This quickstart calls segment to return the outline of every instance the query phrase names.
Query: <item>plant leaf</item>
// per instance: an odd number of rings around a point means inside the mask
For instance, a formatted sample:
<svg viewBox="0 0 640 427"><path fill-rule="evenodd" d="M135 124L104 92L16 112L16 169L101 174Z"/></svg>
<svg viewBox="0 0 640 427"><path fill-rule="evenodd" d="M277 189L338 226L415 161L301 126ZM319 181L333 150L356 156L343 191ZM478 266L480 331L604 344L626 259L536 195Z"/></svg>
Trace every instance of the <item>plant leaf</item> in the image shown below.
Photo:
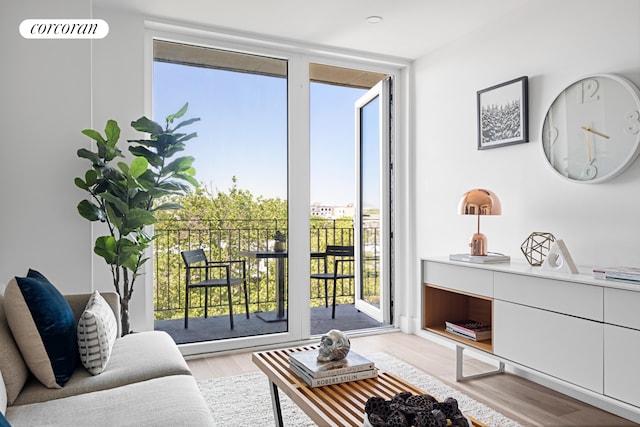
<svg viewBox="0 0 640 427"><path fill-rule="evenodd" d="M144 116L135 121L131 122L131 125L135 130L148 133L152 135L157 135L163 133L163 128L157 123L151 120Z"/></svg>
<svg viewBox="0 0 640 427"><path fill-rule="evenodd" d="M174 132L181 127L189 125L200 120L200 118L193 118L181 122L173 129L173 133Z"/></svg>
<svg viewBox="0 0 640 427"><path fill-rule="evenodd" d="M121 130L116 121L114 120L108 120L105 129L105 134L107 138L108 144L109 146L114 147L117 143L119 139Z"/></svg>
<svg viewBox="0 0 640 427"><path fill-rule="evenodd" d="M91 161L93 165L98 165L102 164L99 155L96 153L91 151L84 148L82 148L77 150L77 156L81 158L85 158Z"/></svg>
<svg viewBox="0 0 640 427"><path fill-rule="evenodd" d="M180 172L186 171L186 170L190 169L195 159L189 155L184 157L176 158L164 167L160 173L160 174L164 176L171 172L175 173Z"/></svg>
<svg viewBox="0 0 640 427"><path fill-rule="evenodd" d="M103 193L101 196L106 202L111 204L122 214L126 214L129 209L129 205L119 197L111 193Z"/></svg>
<svg viewBox="0 0 640 427"><path fill-rule="evenodd" d="M90 221L106 221L106 216L103 210L89 201L85 199L80 202L77 206L77 210L81 216Z"/></svg>
<svg viewBox="0 0 640 427"><path fill-rule="evenodd" d="M154 224L156 221L155 217L152 212L148 211L145 209L136 208L130 210L126 216L125 223L123 229L133 231L136 229L141 228L145 226Z"/></svg>
<svg viewBox="0 0 640 427"><path fill-rule="evenodd" d="M129 170L129 174L136 179L141 175L147 170L149 164L148 160L144 157L136 157L131 163Z"/></svg>
<svg viewBox="0 0 640 427"><path fill-rule="evenodd" d="M94 248L94 252L98 255L104 258L108 265L113 265L117 262L117 246L116 239L112 236L101 236L96 239Z"/></svg>
<svg viewBox="0 0 640 427"><path fill-rule="evenodd" d="M93 169L89 169L85 174L85 181L87 186L93 186L96 182L98 177L98 173Z"/></svg>
<svg viewBox="0 0 640 427"><path fill-rule="evenodd" d="M150 164L155 167L160 167L162 163L162 158L145 147L141 146L130 146L129 151L135 156L142 157L146 158L149 163Z"/></svg>
<svg viewBox="0 0 640 427"><path fill-rule="evenodd" d="M105 144L106 142L100 133L94 130L90 129L86 129L82 131L83 134L93 139L99 143Z"/></svg>
<svg viewBox="0 0 640 427"><path fill-rule="evenodd" d="M89 188L87 184L87 183L80 178L78 177L77 176L74 180L75 185L80 188L84 190L88 190Z"/></svg>
<svg viewBox="0 0 640 427"><path fill-rule="evenodd" d="M171 114L166 117L166 121L170 123L172 123L174 119L182 117L186 112L188 108L188 102L183 105L183 106L179 111L173 114Z"/></svg>

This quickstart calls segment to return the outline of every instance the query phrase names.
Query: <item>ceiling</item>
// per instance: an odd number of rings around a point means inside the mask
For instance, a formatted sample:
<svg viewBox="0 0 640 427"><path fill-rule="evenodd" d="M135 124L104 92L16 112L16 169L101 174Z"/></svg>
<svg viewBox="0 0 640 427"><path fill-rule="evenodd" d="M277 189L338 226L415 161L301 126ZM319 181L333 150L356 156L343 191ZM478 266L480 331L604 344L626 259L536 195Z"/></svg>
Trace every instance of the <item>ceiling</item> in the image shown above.
<svg viewBox="0 0 640 427"><path fill-rule="evenodd" d="M272 38L294 40L307 44L361 51L412 60L427 54L462 37L488 26L497 25L511 13L530 0L303 0L94 0L94 6L133 10L149 18L181 22L268 36ZM370 16L379 16L384 19L376 24L367 23L365 19Z"/></svg>

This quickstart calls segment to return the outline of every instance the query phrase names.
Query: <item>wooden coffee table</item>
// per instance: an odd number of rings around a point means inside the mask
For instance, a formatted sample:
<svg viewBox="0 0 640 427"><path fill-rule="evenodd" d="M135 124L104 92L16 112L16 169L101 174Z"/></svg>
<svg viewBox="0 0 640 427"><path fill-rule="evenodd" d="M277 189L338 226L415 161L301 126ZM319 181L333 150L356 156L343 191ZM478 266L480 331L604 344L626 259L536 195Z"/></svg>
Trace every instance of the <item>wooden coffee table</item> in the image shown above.
<svg viewBox="0 0 640 427"><path fill-rule="evenodd" d="M351 426L362 427L364 422L364 410L366 402L371 396L377 396L389 399L399 392L408 391L414 394L424 394L424 391L401 379L387 372L379 370L378 377L374 378L320 387L310 388L289 369L288 355L292 352L312 349L316 346L310 346L253 353L252 360L268 377L276 425L284 426L279 397L279 390L285 393L297 405L316 423L320 426L333 426L340 427ZM470 417L474 427L487 427L486 425Z"/></svg>

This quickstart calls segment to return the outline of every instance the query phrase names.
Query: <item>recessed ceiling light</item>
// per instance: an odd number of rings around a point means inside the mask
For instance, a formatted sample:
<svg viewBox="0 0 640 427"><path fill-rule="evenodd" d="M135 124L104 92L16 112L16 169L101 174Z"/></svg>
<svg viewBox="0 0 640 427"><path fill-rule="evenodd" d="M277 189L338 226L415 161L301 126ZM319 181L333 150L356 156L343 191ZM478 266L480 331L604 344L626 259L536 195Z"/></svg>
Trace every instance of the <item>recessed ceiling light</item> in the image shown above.
<svg viewBox="0 0 640 427"><path fill-rule="evenodd" d="M380 16L370 16L366 18L365 21L370 24L376 24L382 21L384 19Z"/></svg>

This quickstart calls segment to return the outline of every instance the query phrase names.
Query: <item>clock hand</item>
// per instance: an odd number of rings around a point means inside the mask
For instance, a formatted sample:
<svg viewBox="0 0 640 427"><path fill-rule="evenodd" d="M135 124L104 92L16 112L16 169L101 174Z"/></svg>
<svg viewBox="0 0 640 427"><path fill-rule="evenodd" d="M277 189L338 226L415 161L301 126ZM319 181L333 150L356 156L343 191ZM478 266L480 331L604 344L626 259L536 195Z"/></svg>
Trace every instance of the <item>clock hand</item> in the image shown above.
<svg viewBox="0 0 640 427"><path fill-rule="evenodd" d="M588 156L588 165L590 165L593 161L591 151L591 142L590 133L587 133L586 137ZM583 126L582 129L586 130L589 132L591 132L590 128L587 126Z"/></svg>
<svg viewBox="0 0 640 427"><path fill-rule="evenodd" d="M587 126L582 126L581 128L586 131L594 134L606 139L607 139L611 138L607 135L600 132L594 130Z"/></svg>

